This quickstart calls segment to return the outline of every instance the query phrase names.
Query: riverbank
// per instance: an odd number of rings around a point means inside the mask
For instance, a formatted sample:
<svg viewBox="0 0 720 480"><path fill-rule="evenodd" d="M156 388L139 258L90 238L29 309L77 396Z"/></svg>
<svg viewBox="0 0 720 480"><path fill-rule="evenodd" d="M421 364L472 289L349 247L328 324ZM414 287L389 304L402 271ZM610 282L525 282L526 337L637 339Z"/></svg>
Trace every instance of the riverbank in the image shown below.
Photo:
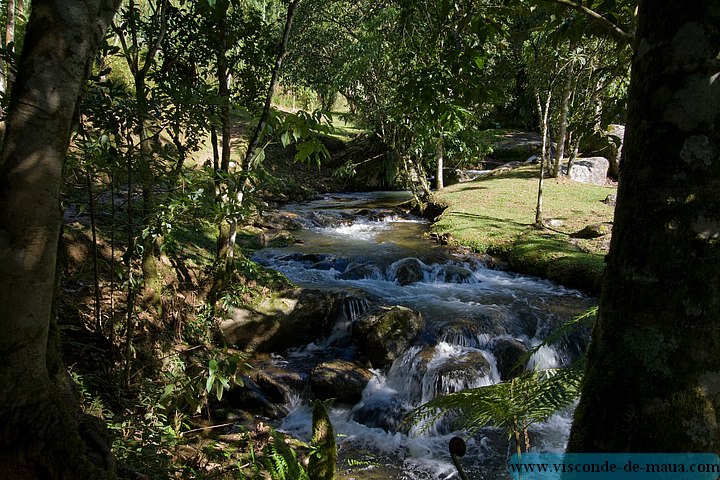
<svg viewBox="0 0 720 480"><path fill-rule="evenodd" d="M524 164L516 168L499 170L470 182L448 186L435 196L434 201L445 209L432 226L433 235L450 246L463 246L480 253L488 253L506 262L509 270L550 279L566 286L579 289L591 294L599 294L604 270L604 258L609 248L610 234L591 239L574 238L570 236L590 225L612 223L614 207L603 202L607 196L616 193L613 186L598 186L573 182L565 178L545 179L543 202L543 221L548 228L538 229L534 227L539 171L539 165Z"/></svg>

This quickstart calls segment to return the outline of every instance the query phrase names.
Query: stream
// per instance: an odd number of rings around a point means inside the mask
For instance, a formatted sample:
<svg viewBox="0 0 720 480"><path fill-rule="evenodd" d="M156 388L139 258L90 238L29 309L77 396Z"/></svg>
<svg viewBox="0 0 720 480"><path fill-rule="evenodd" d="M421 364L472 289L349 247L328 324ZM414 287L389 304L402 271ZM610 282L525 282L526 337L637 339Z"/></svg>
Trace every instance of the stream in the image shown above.
<svg viewBox="0 0 720 480"><path fill-rule="evenodd" d="M334 404L329 411L337 434L340 479L448 479L459 478L447 451L448 439L458 434L466 438L468 447L463 463L470 478L506 478L507 438L502 430L486 427L469 439L442 422L407 427L399 423L408 411L438 396L463 389L493 384L501 381L497 352L501 343L530 348L567 321L592 306L594 300L581 293L541 279L489 268L480 256L455 253L423 236L430 226L425 221L403 213L397 206L410 198L405 192L377 192L357 194L329 194L310 202L286 206L282 209L303 226L293 233L298 242L287 247L263 249L255 254L255 261L281 272L301 287L362 292L360 299L348 305L329 338L273 357L278 364L299 366L302 371L329 358L354 359L358 352L349 340L352 321L373 303L404 306L422 313L426 324L417 339L386 368L372 370L374 375L362 394L362 400L354 405ZM553 415L546 423L532 427L533 451L563 452L572 415L571 410ZM579 335L553 347L543 347L530 360L527 369L565 366L584 349L587 338ZM300 395L287 406L290 412L277 428L308 441L311 433L311 408L306 396ZM411 265L412 278L407 278L407 265Z"/></svg>

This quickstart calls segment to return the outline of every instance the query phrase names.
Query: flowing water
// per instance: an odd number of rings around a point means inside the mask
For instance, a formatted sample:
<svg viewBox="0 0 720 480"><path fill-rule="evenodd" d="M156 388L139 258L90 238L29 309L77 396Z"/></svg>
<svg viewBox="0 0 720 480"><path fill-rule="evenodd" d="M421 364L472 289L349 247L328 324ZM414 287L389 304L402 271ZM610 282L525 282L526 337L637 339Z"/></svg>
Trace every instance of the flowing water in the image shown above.
<svg viewBox="0 0 720 480"><path fill-rule="evenodd" d="M408 199L407 194L385 192L366 194L333 194L312 202L285 207L304 227L294 234L300 242L288 247L258 251L256 260L287 275L292 280L303 287L363 292L346 302L344 311L330 338L275 359L285 365L312 365L329 358L352 358L356 353L347 340L351 322L374 302L406 306L422 313L427 323L418 340L385 369L373 371L374 375L357 405L335 405L330 413L338 435L339 453L347 470L343 478L449 479L458 477L447 452L448 440L458 432L450 432L447 423L409 427L399 423L408 411L442 394L500 382L500 375L494 349L502 338L531 347L568 320L591 306L592 300L577 292L541 279L490 269L477 256L456 254L423 237L428 223L398 212L397 205ZM463 461L471 478L503 478L508 445L502 432L486 427L468 441L468 451ZM535 450L558 451L564 448L571 417L567 411L534 428L533 442ZM585 337L569 338L558 347L543 347L531 360L527 368L547 368L565 365L584 348ZM307 401L299 396L279 428L309 440L311 412ZM398 271L411 263L416 278L404 279Z"/></svg>

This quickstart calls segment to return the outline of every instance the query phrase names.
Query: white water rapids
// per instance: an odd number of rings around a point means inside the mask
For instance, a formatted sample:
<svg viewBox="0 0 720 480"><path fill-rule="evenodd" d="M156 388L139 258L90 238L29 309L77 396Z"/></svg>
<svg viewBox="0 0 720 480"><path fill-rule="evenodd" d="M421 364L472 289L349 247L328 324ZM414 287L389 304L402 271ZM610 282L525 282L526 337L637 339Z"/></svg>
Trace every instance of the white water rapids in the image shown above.
<svg viewBox="0 0 720 480"><path fill-rule="evenodd" d="M518 342L528 347L539 344L546 335L591 305L591 301L579 292L540 279L491 269L473 255L455 255L422 236L428 225L421 220L398 213L392 208L407 198L407 194L389 193L333 194L313 202L286 207L305 227L293 233L301 243L278 249L266 249L257 253L254 259L281 272L301 286L363 292L361 297L348 303L330 338L278 358L282 363L309 362L317 355L335 351L344 356L354 355L341 341L349 335L351 321L365 310L369 302L406 306L422 313L427 325L417 342L395 360L388 369L376 370L358 405L335 405L331 410L344 470L341 479L458 479L447 450L448 440L456 434L442 424L406 427L399 424L407 412L441 394L500 382L493 346L501 339ZM506 478L505 462L508 446L503 433L487 427L468 440L468 452L462 460L471 478ZM536 451L559 451L564 449L570 423L570 412L564 412L533 428L533 444ZM527 368L546 368L566 365L584 346L585 338L570 339L558 347L544 347L533 356ZM298 398L289 406L290 412L279 428L308 441L311 434L311 410L306 399ZM409 261L419 267L422 277L403 285L396 270Z"/></svg>

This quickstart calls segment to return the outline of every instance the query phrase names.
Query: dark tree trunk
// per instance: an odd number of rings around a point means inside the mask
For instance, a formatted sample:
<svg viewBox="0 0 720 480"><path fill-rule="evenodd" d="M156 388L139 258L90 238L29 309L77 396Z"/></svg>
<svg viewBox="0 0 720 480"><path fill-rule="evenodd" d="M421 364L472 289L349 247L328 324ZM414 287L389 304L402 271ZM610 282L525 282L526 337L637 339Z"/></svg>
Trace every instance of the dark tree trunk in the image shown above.
<svg viewBox="0 0 720 480"><path fill-rule="evenodd" d="M681 2L674 0L641 0L639 8L639 25L632 71L626 141L612 242L598 318L588 356L589 364L568 447L574 452L720 452L720 90L718 56L720 49L720 3L716 0Z"/></svg>
<svg viewBox="0 0 720 480"><path fill-rule="evenodd" d="M10 104L5 141L0 157L0 348L0 416L3 424L0 430L0 473L5 478L106 478L112 476L111 466L101 460L96 464L90 461L89 453L96 444L82 436L73 407L56 382L63 377L54 337L50 333L58 242L62 218L59 200L63 165L78 95L100 41L117 5L117 0L35 0Z"/></svg>

